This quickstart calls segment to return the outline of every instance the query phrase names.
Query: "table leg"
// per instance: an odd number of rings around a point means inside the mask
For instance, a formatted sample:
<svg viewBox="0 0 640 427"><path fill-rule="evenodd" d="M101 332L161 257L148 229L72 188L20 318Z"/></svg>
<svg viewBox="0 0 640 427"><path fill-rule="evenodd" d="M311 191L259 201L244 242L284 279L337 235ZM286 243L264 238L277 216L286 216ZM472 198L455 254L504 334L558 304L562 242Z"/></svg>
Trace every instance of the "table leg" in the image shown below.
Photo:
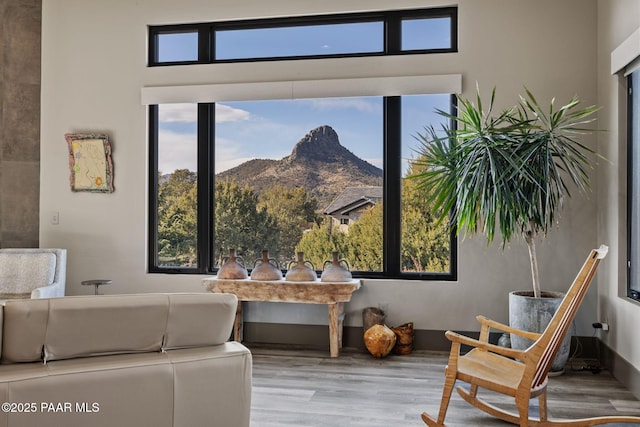
<svg viewBox="0 0 640 427"><path fill-rule="evenodd" d="M234 326L234 340L238 342L243 342L243 319L242 306L243 302L240 300L238 300L237 308L235 317Z"/></svg>
<svg viewBox="0 0 640 427"><path fill-rule="evenodd" d="M339 349L342 348L342 334L344 314L344 303L340 302L328 304L329 322L330 355L332 357L339 357Z"/></svg>

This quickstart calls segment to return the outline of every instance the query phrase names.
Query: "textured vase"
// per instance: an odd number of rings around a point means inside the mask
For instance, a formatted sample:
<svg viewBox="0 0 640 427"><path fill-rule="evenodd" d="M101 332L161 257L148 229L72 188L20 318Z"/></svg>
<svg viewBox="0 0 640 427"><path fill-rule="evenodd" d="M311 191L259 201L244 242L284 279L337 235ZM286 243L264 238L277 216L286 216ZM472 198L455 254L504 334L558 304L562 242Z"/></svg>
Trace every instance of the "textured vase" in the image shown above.
<svg viewBox="0 0 640 427"><path fill-rule="evenodd" d="M365 346L372 356L379 358L386 357L392 350L396 342L396 335L390 328L385 325L374 325L364 333L364 338Z"/></svg>
<svg viewBox="0 0 640 427"><path fill-rule="evenodd" d="M285 279L291 281L313 281L317 280L317 275L314 268L312 263L304 260L304 252L297 252L297 261L293 261L289 266L289 269L285 275ZM290 266L293 264L293 267Z"/></svg>
<svg viewBox="0 0 640 427"><path fill-rule="evenodd" d="M217 275L218 279L246 279L248 275L247 271L244 265L244 261L241 256L236 256L236 250L233 248L229 250L229 256L223 258L222 262Z"/></svg>
<svg viewBox="0 0 640 427"><path fill-rule="evenodd" d="M533 332L542 333L545 329L558 308L563 299L564 294L560 292L542 292L542 298L534 298L532 291L514 291L509 294L509 323L511 327L522 330ZM570 347L572 331L570 329L565 337L551 366L551 372L562 372L570 354ZM510 339L511 347L515 349L524 350L534 342L511 333Z"/></svg>
<svg viewBox="0 0 640 427"><path fill-rule="evenodd" d="M332 255L332 260L326 260L323 266L323 271L321 275L321 281L328 282L347 282L352 279L352 275L349 269L349 265L347 261L343 259L339 259L338 252L333 250Z"/></svg>
<svg viewBox="0 0 640 427"><path fill-rule="evenodd" d="M277 261L273 258L269 258L269 254L267 250L263 250L261 259L256 260L250 276L252 280L260 280L267 281L278 280L282 279L282 272L278 266Z"/></svg>
<svg viewBox="0 0 640 427"><path fill-rule="evenodd" d="M413 351L414 331L413 322L409 322L399 326L390 328L396 336L396 342L393 348L393 354L405 355L409 354Z"/></svg>

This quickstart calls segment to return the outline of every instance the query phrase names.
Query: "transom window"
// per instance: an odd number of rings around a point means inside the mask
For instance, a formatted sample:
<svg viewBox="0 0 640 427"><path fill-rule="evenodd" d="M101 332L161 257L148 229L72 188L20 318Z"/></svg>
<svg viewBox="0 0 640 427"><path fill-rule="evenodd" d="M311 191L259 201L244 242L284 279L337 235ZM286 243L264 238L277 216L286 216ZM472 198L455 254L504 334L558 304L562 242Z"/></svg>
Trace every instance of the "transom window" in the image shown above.
<svg viewBox="0 0 640 427"><path fill-rule="evenodd" d="M417 171L412 163L418 143L416 136L430 126L438 127L443 118L435 110L453 111L454 98L450 93L396 96L352 96L305 99L280 99L149 105L150 162L149 221L149 272L215 273L232 247L242 256L249 270L265 248L284 270L299 250L319 271L334 249L349 262L355 277L456 280L456 239L444 224L437 223L409 176ZM150 66L211 62L241 62L313 57L392 54L405 52L434 53L456 50L456 8L297 19L203 24L150 28ZM282 40L297 40L284 50Z"/></svg>
<svg viewBox="0 0 640 427"><path fill-rule="evenodd" d="M457 8L433 8L429 9L294 18L220 22L149 27L149 66L175 65L198 63L332 57L451 52L457 51Z"/></svg>

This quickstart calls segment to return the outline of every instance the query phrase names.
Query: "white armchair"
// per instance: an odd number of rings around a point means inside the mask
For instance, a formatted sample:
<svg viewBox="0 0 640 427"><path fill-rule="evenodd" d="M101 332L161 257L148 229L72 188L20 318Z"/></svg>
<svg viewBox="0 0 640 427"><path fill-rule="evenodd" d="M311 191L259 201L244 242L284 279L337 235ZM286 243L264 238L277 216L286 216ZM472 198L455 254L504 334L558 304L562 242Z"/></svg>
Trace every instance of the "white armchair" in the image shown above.
<svg viewBox="0 0 640 427"><path fill-rule="evenodd" d="M61 297L65 295L66 275L66 249L50 248L5 248L0 250L0 299L30 298L34 299L43 298Z"/></svg>

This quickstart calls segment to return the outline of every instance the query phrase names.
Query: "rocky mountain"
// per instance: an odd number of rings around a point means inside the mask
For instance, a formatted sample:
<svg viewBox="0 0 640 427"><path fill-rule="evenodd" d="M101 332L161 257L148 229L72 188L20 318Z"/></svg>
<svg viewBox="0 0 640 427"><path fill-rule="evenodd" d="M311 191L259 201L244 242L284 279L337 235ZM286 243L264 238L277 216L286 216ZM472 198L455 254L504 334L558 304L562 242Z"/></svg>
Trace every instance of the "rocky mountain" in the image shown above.
<svg viewBox="0 0 640 427"><path fill-rule="evenodd" d="M279 160L259 159L251 160L217 175L216 179L232 179L243 185L248 185L259 192L276 185L289 188L302 187L319 200L319 209L324 209L331 201L347 187L362 186L382 186L383 170L361 159L340 144L338 135L332 127L324 125L312 130L296 143L290 155Z"/></svg>

